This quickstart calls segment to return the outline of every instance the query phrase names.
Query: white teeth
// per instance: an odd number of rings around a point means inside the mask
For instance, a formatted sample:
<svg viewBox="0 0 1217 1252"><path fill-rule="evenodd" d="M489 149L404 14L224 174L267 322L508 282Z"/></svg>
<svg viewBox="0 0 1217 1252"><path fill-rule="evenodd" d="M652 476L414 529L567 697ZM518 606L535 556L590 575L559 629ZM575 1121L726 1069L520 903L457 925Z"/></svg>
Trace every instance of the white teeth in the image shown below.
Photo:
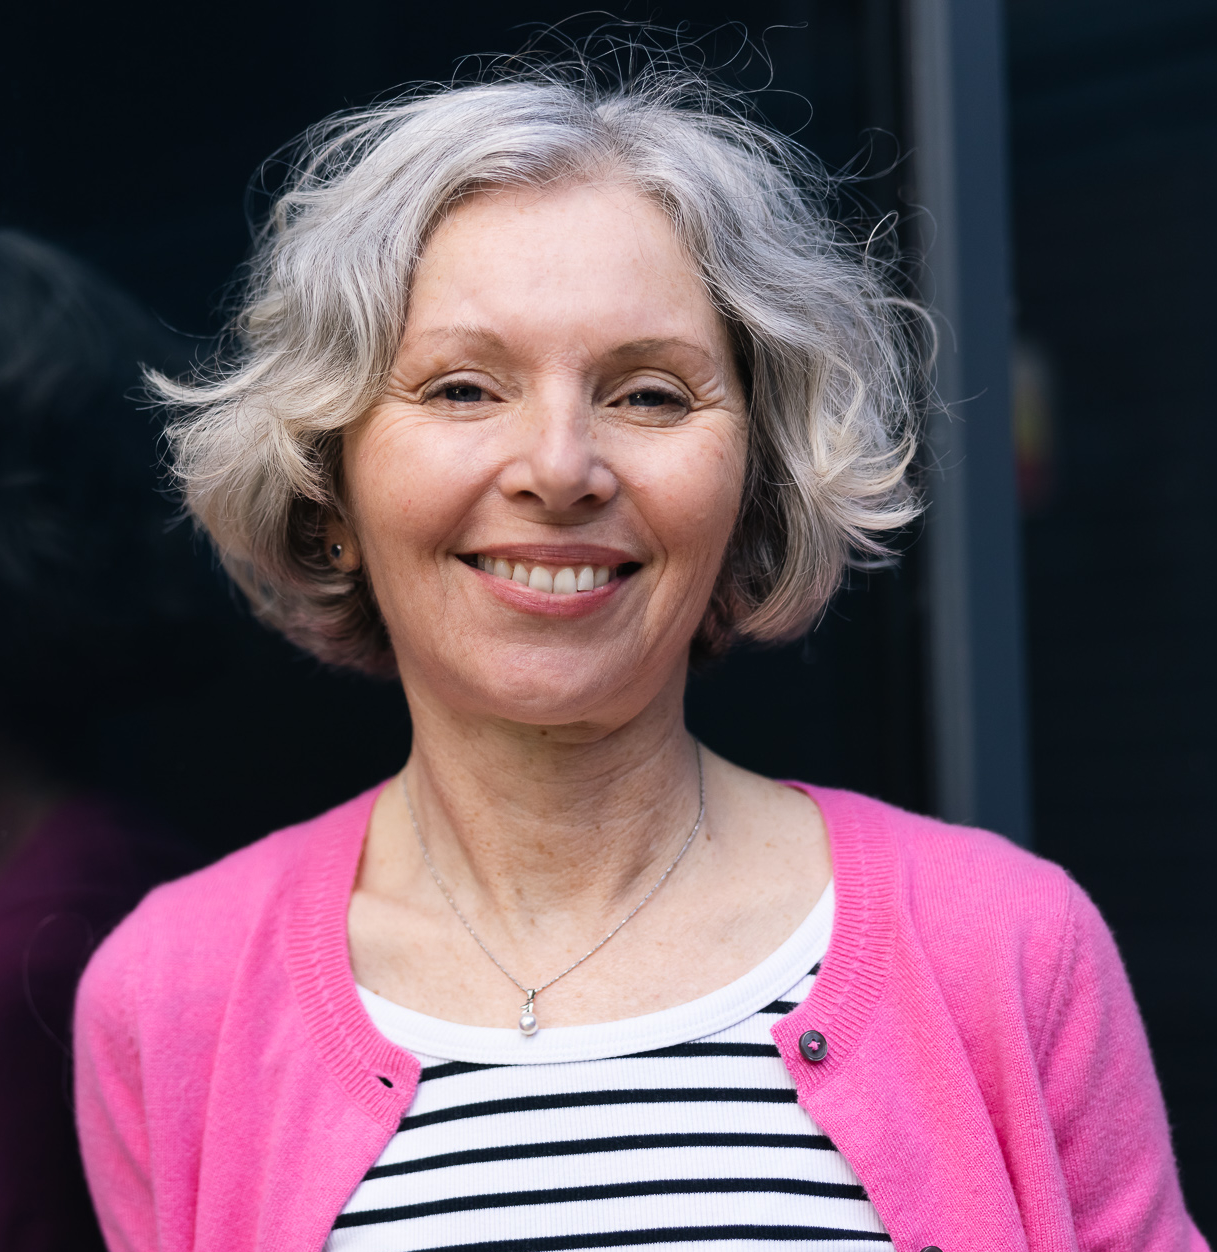
<svg viewBox="0 0 1217 1252"><path fill-rule="evenodd" d="M611 567L586 565L578 568L566 566L553 573L543 565L534 566L531 570L524 563L478 554L475 559L477 568L498 577L504 578L546 593L564 595L586 592L605 586L613 577Z"/></svg>

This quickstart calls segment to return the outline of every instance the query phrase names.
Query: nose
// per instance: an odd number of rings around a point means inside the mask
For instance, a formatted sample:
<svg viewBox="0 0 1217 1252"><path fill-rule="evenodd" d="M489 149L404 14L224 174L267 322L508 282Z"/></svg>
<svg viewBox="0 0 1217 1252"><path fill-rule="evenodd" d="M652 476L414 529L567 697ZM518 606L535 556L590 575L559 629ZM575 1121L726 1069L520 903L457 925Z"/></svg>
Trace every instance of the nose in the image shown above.
<svg viewBox="0 0 1217 1252"><path fill-rule="evenodd" d="M529 404L512 430L516 446L499 478L500 491L513 503L545 521L570 522L584 521L603 509L615 495L618 487L616 477L601 456L591 414L585 405L572 397L554 398Z"/></svg>

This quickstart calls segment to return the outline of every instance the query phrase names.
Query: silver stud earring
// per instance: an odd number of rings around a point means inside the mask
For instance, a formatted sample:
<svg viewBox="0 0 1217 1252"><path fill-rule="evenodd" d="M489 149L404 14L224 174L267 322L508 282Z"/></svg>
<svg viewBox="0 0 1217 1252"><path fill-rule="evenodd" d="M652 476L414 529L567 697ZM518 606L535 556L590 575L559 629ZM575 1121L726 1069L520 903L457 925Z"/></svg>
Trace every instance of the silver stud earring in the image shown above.
<svg viewBox="0 0 1217 1252"><path fill-rule="evenodd" d="M330 557L336 561L341 558L343 551L343 545L340 543L333 543L330 548Z"/></svg>

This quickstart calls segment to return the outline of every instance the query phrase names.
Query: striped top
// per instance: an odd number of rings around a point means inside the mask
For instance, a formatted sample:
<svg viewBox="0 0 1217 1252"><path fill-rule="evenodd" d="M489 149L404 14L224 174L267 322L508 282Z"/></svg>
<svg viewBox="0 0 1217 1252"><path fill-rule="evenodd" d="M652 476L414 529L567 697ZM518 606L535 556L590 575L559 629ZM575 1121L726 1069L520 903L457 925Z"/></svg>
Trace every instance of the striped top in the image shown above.
<svg viewBox="0 0 1217 1252"><path fill-rule="evenodd" d="M511 1029L463 1026L415 1013L360 988L361 997L379 1031L416 1055L423 1066L416 1099L384 1152L353 1193L327 1241L326 1252L537 1252L620 1247L790 1252L791 1244L834 1252L861 1252L891 1242L851 1167L797 1102L794 1084L768 1032L809 993L833 925L832 884L805 921L780 948L743 978L703 998L656 1014L602 1024L545 1028L543 1000L538 1005L543 1028L530 1039Z"/></svg>

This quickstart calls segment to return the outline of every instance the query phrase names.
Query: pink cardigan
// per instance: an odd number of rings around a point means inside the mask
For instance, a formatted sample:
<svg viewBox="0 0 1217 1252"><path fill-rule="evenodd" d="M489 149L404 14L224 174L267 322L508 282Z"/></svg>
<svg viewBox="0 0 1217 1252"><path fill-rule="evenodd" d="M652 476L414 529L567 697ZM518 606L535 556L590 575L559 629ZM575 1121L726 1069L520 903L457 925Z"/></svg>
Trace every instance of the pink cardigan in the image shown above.
<svg viewBox="0 0 1217 1252"><path fill-rule="evenodd" d="M1185 1213L1151 1056L1119 957L1096 908L1064 872L987 833L943 825L850 793L807 787L825 814L832 842L837 906L831 946L811 996L772 1030L803 1105L851 1162L892 1236L896 1252L1066 1252L1073 1249L1197 1252L1208 1247ZM348 960L345 915L375 790L305 824L279 832L201 872L154 891L98 951L80 984L76 1029L78 1121L90 1185L110 1248L172 1252L316 1251L356 1185L387 1144L413 1100L420 1064L375 1031L358 998ZM800 1054L799 1039L810 1028L827 1037L827 1057L813 1063Z"/></svg>

